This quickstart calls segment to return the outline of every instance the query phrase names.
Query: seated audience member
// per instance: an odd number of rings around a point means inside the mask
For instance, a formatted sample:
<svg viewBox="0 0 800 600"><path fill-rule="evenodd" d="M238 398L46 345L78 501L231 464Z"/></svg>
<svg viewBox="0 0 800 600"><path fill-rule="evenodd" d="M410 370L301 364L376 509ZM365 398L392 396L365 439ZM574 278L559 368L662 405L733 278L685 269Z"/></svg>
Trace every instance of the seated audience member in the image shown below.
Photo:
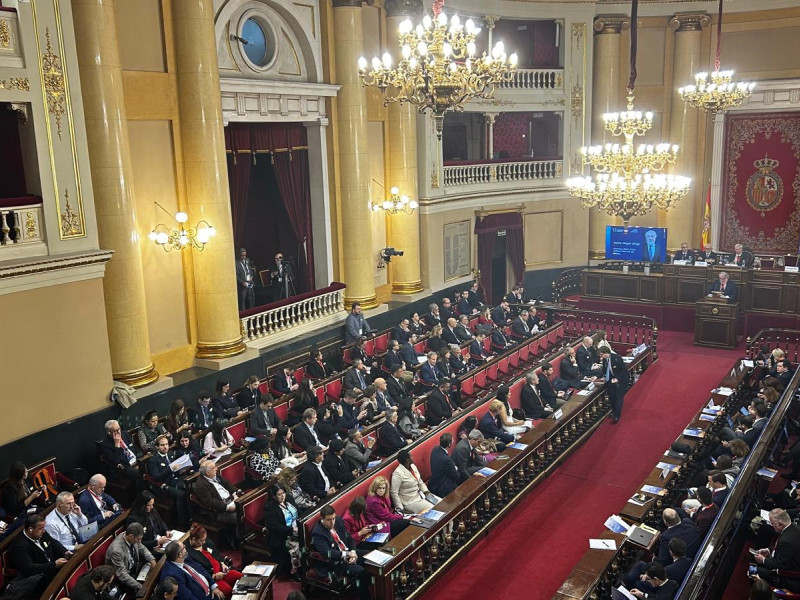
<svg viewBox="0 0 800 600"><path fill-rule="evenodd" d="M599 378L603 375L600 361L596 350L594 347L594 341L592 337L586 336L576 350L575 357L580 372L582 376Z"/></svg>
<svg viewBox="0 0 800 600"><path fill-rule="evenodd" d="M286 366L274 375L272 385L272 387L282 395L286 395L298 389L299 385L295 378L291 369Z"/></svg>
<svg viewBox="0 0 800 600"><path fill-rule="evenodd" d="M305 492L299 485L297 478L297 474L294 469L289 468L281 469L277 482L287 493L292 500L302 515L311 509L315 507L315 503L312 497Z"/></svg>
<svg viewBox="0 0 800 600"><path fill-rule="evenodd" d="M475 312L477 312L477 308L473 309L470 304L469 299L469 290L463 290L458 300L457 307L457 311L459 315L469 315Z"/></svg>
<svg viewBox="0 0 800 600"><path fill-rule="evenodd" d="M22 532L19 533L11 544L8 551L8 560L11 567L17 570L18 577L25 578L41 575L35 591L36 596L41 595L60 569L67 561L70 553L61 543L51 537L46 531L45 519L39 515L31 514L25 520Z"/></svg>
<svg viewBox="0 0 800 600"><path fill-rule="evenodd" d="M55 508L45 517L45 528L50 537L59 542L68 551L72 552L82 546L79 531L80 527L88 524L88 519L82 512L80 508L75 502L75 498L71 492L63 491L57 495Z"/></svg>
<svg viewBox="0 0 800 600"><path fill-rule="evenodd" d="M406 398L402 400L397 408L398 427L406 439L415 440L422 436L423 432L422 429L424 421L421 413L416 406L417 399L413 398Z"/></svg>
<svg viewBox="0 0 800 600"><path fill-rule="evenodd" d="M323 450L326 450L331 441L340 437L346 430L342 424L343 410L343 403L336 404L331 402L317 408L317 420L315 426L315 430L320 440L324 445Z"/></svg>
<svg viewBox="0 0 800 600"><path fill-rule="evenodd" d="M772 552L767 548L759 549L753 558L757 565L757 575L775 587L781 587L795 593L800 593L800 577L777 576L775 570L797 573L800 569L800 526L793 523L791 518L784 509L777 508L770 511L769 516L769 523L778 535L777 542Z"/></svg>
<svg viewBox="0 0 800 600"><path fill-rule="evenodd" d="M110 420L105 423L106 435L101 442L99 448L101 459L107 470L107 474L112 480L119 481L125 480L140 486L141 479L137 465L137 461L140 455L138 449L134 446L128 433L122 430L117 420Z"/></svg>
<svg viewBox="0 0 800 600"><path fill-rule="evenodd" d="M152 453L156 451L156 440L159 436L166 435L169 441L172 442L172 434L168 433L164 425L159 422L159 417L157 411L149 411L143 416L142 423L137 433L137 439L139 447L143 453Z"/></svg>
<svg viewBox="0 0 800 600"><path fill-rule="evenodd" d="M267 531L268 539L268 548L270 552L271 561L277 563L277 576L294 574L299 566L300 552L298 537L299 523L298 525L299 512L290 495L279 485L271 485L269 492L269 497L264 507L263 523ZM297 576L292 577L297 580Z"/></svg>
<svg viewBox="0 0 800 600"><path fill-rule="evenodd" d="M499 415L499 422L508 433L515 434L522 434L530 429L525 424L524 420L514 419L513 412L508 399L509 389L507 386L501 386L496 393L496 398L501 404Z"/></svg>
<svg viewBox="0 0 800 600"><path fill-rule="evenodd" d="M331 571L354 578L357 586L360 600L370 600L369 585L370 575L359 562L364 560L359 558L355 550L356 544L347 532L341 519L336 517L335 509L329 505L323 507L320 512L320 519L312 529L311 546L325 557L326 561L315 566L316 570L325 574Z"/></svg>
<svg viewBox="0 0 800 600"><path fill-rule="evenodd" d="M440 380L443 378L454 379L457 375L450 363L450 358L452 353L451 349L448 347L441 350L438 355L436 366Z"/></svg>
<svg viewBox="0 0 800 600"><path fill-rule="evenodd" d="M388 392L388 383L386 379L382 377L378 377L373 381L373 385L376 389L375 398L377 406L377 414L383 414L387 408L395 405L393 400Z"/></svg>
<svg viewBox="0 0 800 600"><path fill-rule="evenodd" d="M483 434L478 429L473 429L466 437L459 439L453 451L452 460L459 472L462 480L466 480L470 476L481 470L486 464L478 450L484 440Z"/></svg>
<svg viewBox="0 0 800 600"><path fill-rule="evenodd" d="M322 462L322 468L333 486L338 489L353 481L358 474L358 470L349 467L344 458L344 453L345 443L339 439L335 439L331 441L328 452L326 452Z"/></svg>
<svg viewBox="0 0 800 600"><path fill-rule="evenodd" d="M552 380L554 371L552 364L548 362L542 365L541 370L541 375L539 378L539 392L542 400L554 409L561 407L566 403L564 391L556 391Z"/></svg>
<svg viewBox="0 0 800 600"><path fill-rule="evenodd" d="M430 461L431 475L428 482L428 486L431 492L437 496L443 498L455 490L464 479L447 451L452 445L453 438L451 433L444 433L439 438L439 445L434 447L431 452Z"/></svg>
<svg viewBox="0 0 800 600"><path fill-rule="evenodd" d="M144 528L139 523L129 523L124 531L117 536L106 551L105 564L114 568L117 582L125 591L134 594L143 586L136 578L143 566L148 563L152 569L156 564L156 560L150 552L142 543Z"/></svg>
<svg viewBox="0 0 800 600"><path fill-rule="evenodd" d="M743 244L737 243L734 247L734 252L729 255L728 259L728 263L741 267L748 268L752 266L754 259L753 254L748 250L744 249Z"/></svg>
<svg viewBox="0 0 800 600"><path fill-rule="evenodd" d="M397 341L401 344L407 343L411 340L413 335L409 328L409 318L403 318L398 324L393 327L390 333L392 340Z"/></svg>
<svg viewBox="0 0 800 600"><path fill-rule="evenodd" d="M458 346L460 343L455 330L457 326L457 320L453 317L449 317L443 326L441 337L448 344Z"/></svg>
<svg viewBox="0 0 800 600"><path fill-rule="evenodd" d="M437 426L461 410L452 403L449 395L451 384L449 379L444 378L439 381L437 386L428 396L426 406L425 420L428 426L433 427Z"/></svg>
<svg viewBox="0 0 800 600"><path fill-rule="evenodd" d="M179 587L177 581L171 577L162 577L159 582L154 591L151 600L175 600L179 591Z"/></svg>
<svg viewBox="0 0 800 600"><path fill-rule="evenodd" d="M309 408L302 413L303 421L294 430L294 440L297 445L304 450L307 450L309 446L316 445L326 447L320 439L318 433L315 429L318 417L317 409Z"/></svg>
<svg viewBox="0 0 800 600"><path fill-rule="evenodd" d="M180 479L178 474L187 471L192 471L191 467L182 469L177 474L171 466L177 457L169 451L169 442L166 436L160 436L157 441L156 451L147 462L147 471L149 476L156 484L161 485L159 489L173 499L178 522L183 523L188 522L188 499L184 480Z"/></svg>
<svg viewBox="0 0 800 600"><path fill-rule="evenodd" d="M351 367L347 369L343 378L342 385L344 392L355 389L355 390L360 391L366 388L368 384L366 380L367 375L366 370L366 365L359 359L354 359Z"/></svg>
<svg viewBox="0 0 800 600"><path fill-rule="evenodd" d="M431 389L437 386L440 378L440 374L436 366L438 357L437 353L432 351L427 353L427 359L420 367L418 374L420 384L423 390Z"/></svg>
<svg viewBox="0 0 800 600"><path fill-rule="evenodd" d="M304 452L293 452L292 447L293 432L284 423L277 428L274 437L270 445L270 455L282 464L287 463L290 465L296 465L305 454Z"/></svg>
<svg viewBox="0 0 800 600"><path fill-rule="evenodd" d="M471 367L466 356L463 355L460 349L456 348L450 352L450 357L448 361L456 376L459 376L467 372Z"/></svg>
<svg viewBox="0 0 800 600"><path fill-rule="evenodd" d="M474 281L470 286L468 290L468 296L470 307L474 309L479 309L484 304L482 295L480 291L478 281Z"/></svg>
<svg viewBox="0 0 800 600"><path fill-rule="evenodd" d="M335 494L337 489L325 472L322 466L322 462L324 457L322 449L318 446L309 446L306 451L307 455L307 462L300 473L298 481L301 488L313 499L318 500L322 500Z"/></svg>
<svg viewBox="0 0 800 600"><path fill-rule="evenodd" d="M237 524L235 501L241 494L239 490L224 478L217 475L217 464L209 460L205 460L200 463L200 475L193 486L193 493L199 503L198 512L200 516L217 522L223 525L223 535L234 548L238 547Z"/></svg>
<svg viewBox="0 0 800 600"><path fill-rule="evenodd" d="M89 522L98 522L98 531L111 522L111 521L122 509L115 499L105 492L107 480L102 474L95 474L90 479L86 488L78 497L77 501L83 513L88 519Z"/></svg>
<svg viewBox="0 0 800 600"><path fill-rule="evenodd" d="M506 334L505 327L496 327L491 330L490 349L497 354L499 354L516 345L514 341L510 339Z"/></svg>
<svg viewBox="0 0 800 600"><path fill-rule="evenodd" d="M505 296L504 301L509 305L522 304L524 303L523 294L523 287L518 284L513 286L511 291ZM519 314L519 309L515 307L511 307L512 316L515 316Z"/></svg>
<svg viewBox="0 0 800 600"><path fill-rule="evenodd" d="M235 399L230 393L230 383L226 380L218 380L216 386L216 392L212 399L212 405L217 415L230 419L246 411L240 407Z"/></svg>
<svg viewBox="0 0 800 600"><path fill-rule="evenodd" d="M80 576L69 593L70 600L111 600L113 597L106 593L115 577L115 571L111 566L101 565L94 568Z"/></svg>
<svg viewBox="0 0 800 600"><path fill-rule="evenodd" d="M224 596L218 585L202 567L188 556L188 551L184 545L177 541L173 541L168 544L165 550L165 562L160 574L160 579L163 584L168 579L172 579L177 583L179 600L209 600L213 598L223 600Z"/></svg>
<svg viewBox="0 0 800 600"><path fill-rule="evenodd" d="M352 430L348 435L348 439L345 446L344 455L346 461L352 469L355 469L362 473L366 470L372 453L372 448L376 440L371 436L365 440L359 430Z"/></svg>
<svg viewBox="0 0 800 600"><path fill-rule="evenodd" d="M775 377L784 389L788 386L793 376L793 372L791 368L791 364L788 360L784 359L777 362L776 369L776 373Z"/></svg>
<svg viewBox="0 0 800 600"><path fill-rule="evenodd" d="M424 321L426 326L429 330L432 330L438 325L442 326L443 322L438 305L432 302L429 306L429 310L428 314L424 317Z"/></svg>
<svg viewBox="0 0 800 600"><path fill-rule="evenodd" d="M671 561L664 568L667 579L675 581L679 587L691 566L691 560L686 555L687 548L686 544L682 539L675 537L662 544L667 550ZM657 597L655 588L651 585L646 576L646 572L650 563L639 561L623 579L624 585L628 588L635 588L646 593L648 597L653 598ZM654 561L664 565L662 561Z"/></svg>
<svg viewBox="0 0 800 600"><path fill-rule="evenodd" d="M509 307L509 303L504 299L498 306L491 310L492 321L496 324L498 328L502 328L511 324L512 322L512 315Z"/></svg>
<svg viewBox="0 0 800 600"><path fill-rule="evenodd" d="M126 521L126 526L132 523L138 523L143 527L144 533L141 543L152 553L159 547L163 548L171 539L169 529L155 506L155 498L151 492L144 490L135 498Z"/></svg>
<svg viewBox="0 0 800 600"><path fill-rule="evenodd" d="M724 473L716 471L709 474L708 479L708 487L712 492L712 501L721 510L725 500L728 496L729 490L727 486L727 479Z"/></svg>
<svg viewBox="0 0 800 600"><path fill-rule="evenodd" d="M181 399L176 399L171 403L169 414L166 420L166 427L175 440L184 431L191 432L190 414L184 403Z"/></svg>
<svg viewBox="0 0 800 600"><path fill-rule="evenodd" d="M534 306L528 309L528 324L532 333L536 333L540 331L545 326L545 322L538 317L537 310Z"/></svg>
<svg viewBox="0 0 800 600"><path fill-rule="evenodd" d="M678 588L678 583L667 578L664 567L660 563L654 562L647 566L644 581L652 588L653 592L644 592L637 588L630 591L631 594L637 598L654 598L657 600L672 600Z"/></svg>
<svg viewBox="0 0 800 600"><path fill-rule="evenodd" d="M385 414L385 419L378 432L378 437L380 445L384 450L390 453L401 448L407 444L406 439L402 431L398 425L398 415L396 409L390 407Z"/></svg>
<svg viewBox="0 0 800 600"><path fill-rule="evenodd" d="M746 443L749 447L753 447L767 421L767 410L765 404L759 403L755 405L755 418L750 422L746 416L739 420L740 424L736 431L728 427L723 428L720 432L719 437L723 442L722 446L728 449L730 445L725 443L736 439L740 439Z"/></svg>
<svg viewBox="0 0 800 600"><path fill-rule="evenodd" d="M410 453L406 450L400 450L397 457L398 465L392 474L390 494L395 507L405 513L420 514L432 508L434 504L428 499L432 497L416 466Z"/></svg>
<svg viewBox="0 0 800 600"><path fill-rule="evenodd" d="M356 548L360 551L367 551L379 548L383 545L382 543L366 541L369 537L383 527L386 524L382 523L372 525L368 524L365 515L366 503L365 498L361 496L357 496L351 502L342 519L348 533L357 545Z"/></svg>
<svg viewBox="0 0 800 600"><path fill-rule="evenodd" d="M484 326L485 329L489 329L494 328L498 325L493 321L491 314L491 310L489 306L484 306L479 310L478 323L479 326Z"/></svg>
<svg viewBox="0 0 800 600"><path fill-rule="evenodd" d="M234 444L234 440L230 433L225 429L228 424L227 419L216 419L207 434L205 435L203 445L203 450L205 454L212 455L217 458L231 454Z"/></svg>
<svg viewBox="0 0 800 600"><path fill-rule="evenodd" d="M387 393L393 406L397 406L402 399L409 396L409 389L402 379L402 368L398 366L386 380L387 386Z"/></svg>
<svg viewBox="0 0 800 600"><path fill-rule="evenodd" d="M368 490L365 506L365 517L368 524L377 526L377 532L384 533L389 532L393 538L410 524L392 505L388 480L382 476L378 476L371 483Z"/></svg>
<svg viewBox="0 0 800 600"><path fill-rule="evenodd" d="M701 487L697 489L697 499L699 502L699 506L695 508L690 508L686 512L694 522L701 540L704 539L720 508L712 502L712 491L705 487Z"/></svg>
<svg viewBox="0 0 800 600"><path fill-rule="evenodd" d="M315 410L319 408L320 404L312 380L308 378L301 381L298 389L292 393L293 397L293 401L288 411L287 420L287 425L291 427L302 421L302 416L306 409L311 408Z"/></svg>
<svg viewBox="0 0 800 600"><path fill-rule="evenodd" d="M521 407L526 417L530 419L543 419L553 415L553 408L542 399L537 388L539 381L538 375L532 371L526 374L526 382L521 391Z"/></svg>
<svg viewBox="0 0 800 600"><path fill-rule="evenodd" d="M205 430L209 429L214 421L223 416L217 414L216 410L211 405L211 397L209 392L205 390L201 390L198 394L197 404L191 412L191 421L194 429L199 430Z"/></svg>
<svg viewBox="0 0 800 600"><path fill-rule="evenodd" d="M324 361L322 351L318 349L311 349L309 360L305 366L305 372L309 379L324 379L334 374L336 370Z"/></svg>
<svg viewBox="0 0 800 600"><path fill-rule="evenodd" d="M261 392L259 391L260 381L258 377L253 375L246 380L244 387L240 390L236 396L237 405L242 409L253 409L257 404L261 397Z"/></svg>
<svg viewBox="0 0 800 600"><path fill-rule="evenodd" d="M382 370L386 373L392 373L397 366L401 366L404 369L403 376L404 381L410 381L413 375L410 371L406 371L407 366L400 354L400 343L396 340L389 340L387 351L382 362Z"/></svg>
<svg viewBox="0 0 800 600"><path fill-rule="evenodd" d="M24 463L20 461L14 461L9 468L9 478L2 491L2 508L9 516L22 517L29 513L38 511L45 506L43 493L42 489L33 487L28 480L29 473Z"/></svg>
<svg viewBox="0 0 800 600"><path fill-rule="evenodd" d="M590 382L584 381L576 360L576 351L572 346L568 346L564 349L562 361L559 366L560 372L560 376L554 380L554 386L556 390L565 390L569 387L577 389L585 388ZM593 380L594 378L590 376L589 379Z"/></svg>
<svg viewBox="0 0 800 600"><path fill-rule="evenodd" d="M693 250L689 248L688 243L682 241L680 250L675 252L673 256L673 261L679 260L686 261L689 263L693 262L695 258L695 254Z"/></svg>
<svg viewBox="0 0 800 600"><path fill-rule="evenodd" d="M219 554L212 540L208 538L206 529L199 525L193 524L189 532L189 537L184 544L189 558L200 566L205 574L210 576L227 600L231 598L233 587L239 579L243 576L241 572L231 569L225 561L224 557ZM272 558L277 555L271 554Z"/></svg>
<svg viewBox="0 0 800 600"><path fill-rule="evenodd" d="M351 307L351 311L348 315L345 322L345 344L348 345L354 343L360 338L366 336L374 335L376 331L372 329L363 315L360 302L354 302Z"/></svg>
<svg viewBox="0 0 800 600"><path fill-rule="evenodd" d="M451 306L451 302L449 298L446 297L442 299L440 312L442 319L444 325L450 318L455 316Z"/></svg>
<svg viewBox="0 0 800 600"><path fill-rule="evenodd" d="M511 330L511 335L513 339L520 341L532 337L532 333L528 319L528 313L527 309L522 309L517 317L512 321Z"/></svg>
<svg viewBox="0 0 800 600"><path fill-rule="evenodd" d="M469 348L470 364L475 367L480 366L486 362L490 355L486 351L484 345L484 341L486 337L486 333L483 331L478 331L475 335L474 339L471 343Z"/></svg>
<svg viewBox="0 0 800 600"><path fill-rule="evenodd" d="M378 388L374 385L369 385L364 391L364 393L361 399L361 409L366 411L366 415L363 421L364 424L369 424L383 417L385 410L389 406L385 399L381 408L379 408L377 399L378 393Z"/></svg>
<svg viewBox="0 0 800 600"><path fill-rule="evenodd" d="M496 399L490 401L488 412L479 420L479 429L486 438L498 440L504 444L512 443L515 439L515 435L507 432L502 428L499 421L499 417L502 407L502 403Z"/></svg>
<svg viewBox="0 0 800 600"><path fill-rule="evenodd" d="M369 367L376 370L379 366L376 358L368 355L366 351L366 347L367 337L360 337L351 349L349 353L349 358L351 363L356 359L360 360Z"/></svg>
<svg viewBox="0 0 800 600"><path fill-rule="evenodd" d="M349 430L366 424L367 410L357 406L357 401L361 394L357 389L351 389L345 392L343 400L339 405L343 411L339 423L340 428L344 430Z"/></svg>
<svg viewBox="0 0 800 600"><path fill-rule="evenodd" d="M248 417L247 425L250 435L268 440L273 436L278 428L282 426L282 421L273 408L273 399L271 394L265 394L260 399L256 407L255 406Z"/></svg>
<svg viewBox="0 0 800 600"><path fill-rule="evenodd" d="M454 329L454 332L458 340L459 344L471 341L474 337L471 331L469 321L469 317L466 315L461 315L458 319L457 323Z"/></svg>
<svg viewBox="0 0 800 600"><path fill-rule="evenodd" d="M449 348L449 344L443 339L442 334L443 330L442 325L438 324L433 327L433 328L426 341L426 346L429 351L438 352L445 348Z"/></svg>
<svg viewBox="0 0 800 600"><path fill-rule="evenodd" d="M410 332L418 338L425 333L424 324L418 312L415 311L410 314L408 327Z"/></svg>
<svg viewBox="0 0 800 600"><path fill-rule="evenodd" d="M422 355L418 355L411 342L407 342L401 345L399 352L400 357L408 369L414 365L419 364L419 357Z"/></svg>
<svg viewBox="0 0 800 600"><path fill-rule="evenodd" d="M199 462L201 458L201 451L197 442L189 431L185 430L178 434L177 448L174 450L176 458L185 455L189 455L192 465L192 471L195 472L199 469Z"/></svg>

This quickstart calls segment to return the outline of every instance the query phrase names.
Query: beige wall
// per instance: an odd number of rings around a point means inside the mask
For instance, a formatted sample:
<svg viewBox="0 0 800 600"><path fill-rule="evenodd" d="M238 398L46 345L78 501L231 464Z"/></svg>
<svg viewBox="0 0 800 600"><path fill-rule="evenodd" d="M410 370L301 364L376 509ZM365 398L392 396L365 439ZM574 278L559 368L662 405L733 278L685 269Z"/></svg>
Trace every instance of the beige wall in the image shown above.
<svg viewBox="0 0 800 600"><path fill-rule="evenodd" d="M112 384L110 355L108 346L102 283L101 278L0 296L0 314L4 315L3 336L7 343L0 345L0 364L5 375L3 391L4 427L0 427L0 445L106 407ZM47 391L50 397L45 410L40 398L33 404L27 402L34 388Z"/></svg>
<svg viewBox="0 0 800 600"><path fill-rule="evenodd" d="M124 70L166 72L166 54L162 16L161 4L160 0L138 0L134 2L118 0L115 4L121 65Z"/></svg>

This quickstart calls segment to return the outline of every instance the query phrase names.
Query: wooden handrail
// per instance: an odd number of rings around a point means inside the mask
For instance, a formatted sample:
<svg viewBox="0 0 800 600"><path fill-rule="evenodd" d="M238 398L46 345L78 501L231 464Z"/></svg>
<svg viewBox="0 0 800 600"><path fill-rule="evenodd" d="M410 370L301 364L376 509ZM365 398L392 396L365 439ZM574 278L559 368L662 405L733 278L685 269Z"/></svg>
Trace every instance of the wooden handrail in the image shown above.
<svg viewBox="0 0 800 600"><path fill-rule="evenodd" d="M759 331L755 336L747 339L747 354L749 358L755 359L763 345L769 346L770 350L777 348L784 350L787 359L796 364L800 361L800 330L793 329L771 328L766 328Z"/></svg>

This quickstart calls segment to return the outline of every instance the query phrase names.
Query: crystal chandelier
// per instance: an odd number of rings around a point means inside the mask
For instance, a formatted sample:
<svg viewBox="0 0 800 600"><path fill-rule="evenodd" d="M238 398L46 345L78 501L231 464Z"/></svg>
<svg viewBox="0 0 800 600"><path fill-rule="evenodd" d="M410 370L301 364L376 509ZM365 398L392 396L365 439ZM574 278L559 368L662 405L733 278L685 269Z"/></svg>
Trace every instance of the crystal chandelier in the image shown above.
<svg viewBox="0 0 800 600"><path fill-rule="evenodd" d="M374 57L369 72L367 60L362 56L358 61L359 75L364 86L378 86L386 104L393 102L407 102L416 106L421 114L430 110L434 119L437 138L441 140L444 114L448 111L462 111L464 103L473 98L491 98L497 85L511 81L517 64L517 54L507 55L502 41L497 41L490 54L476 57L476 37L480 30L470 18L463 23L456 14L449 18L443 11L433 17L425 15L421 24L414 26L409 18L399 24L400 61L394 69L392 57L387 51L381 59Z"/></svg>
<svg viewBox="0 0 800 600"><path fill-rule="evenodd" d="M414 210L418 207L417 201L409 199L407 195L399 195L399 187L392 187L390 191L391 197L381 203L371 202L371 209L375 212L382 210L389 214L403 213L408 214L412 214Z"/></svg>
<svg viewBox="0 0 800 600"><path fill-rule="evenodd" d="M626 228L632 217L647 214L653 206L665 210L672 208L688 192L691 182L689 178L660 172L676 161L679 146L666 143L655 144L634 144L634 138L644 136L653 126L653 113L634 110L634 90L636 75L636 53L638 0L633 0L631 20L631 74L628 86L626 111L603 114L604 127L611 135L624 138L624 142L581 148L583 166L591 166L594 171L593 175L570 178L566 183L571 195L579 198L584 209L594 207L612 216L621 217Z"/></svg>
<svg viewBox="0 0 800 600"><path fill-rule="evenodd" d="M216 234L216 230L205 220L199 221L196 227L192 228L185 225L188 220L188 215L184 212L178 212L173 216L178 226L171 228L163 224L157 224L148 236L150 240L168 252L174 249L182 250L192 248L202 251L211 238ZM154 203L165 212L170 214L163 206L156 202Z"/></svg>
<svg viewBox="0 0 800 600"><path fill-rule="evenodd" d="M714 70L710 75L705 72L695 74L695 84L682 87L678 89L680 98L692 106L713 113L723 112L740 105L750 96L755 86L755 82L742 82L736 83L732 81L734 70L720 71L723 0L719 0L719 5L717 29L717 44Z"/></svg>

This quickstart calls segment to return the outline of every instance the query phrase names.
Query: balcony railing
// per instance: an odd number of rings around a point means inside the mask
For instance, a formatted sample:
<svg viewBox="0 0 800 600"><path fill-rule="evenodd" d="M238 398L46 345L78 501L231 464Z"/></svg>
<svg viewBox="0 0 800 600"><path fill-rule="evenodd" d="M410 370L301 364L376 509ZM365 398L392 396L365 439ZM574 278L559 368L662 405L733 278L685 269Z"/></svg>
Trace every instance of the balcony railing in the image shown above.
<svg viewBox="0 0 800 600"><path fill-rule="evenodd" d="M537 90L552 90L563 89L563 69L517 69L514 74L510 82L501 84L499 88L504 89Z"/></svg>
<svg viewBox="0 0 800 600"><path fill-rule="evenodd" d="M34 196L24 196L24 197L0 199L0 260L4 260L46 254L46 248L43 228L44 222L41 198Z"/></svg>
<svg viewBox="0 0 800 600"><path fill-rule="evenodd" d="M554 160L539 160L504 162L489 162L481 164L452 165L443 167L444 181L445 187L487 183L558 179L562 176L563 162L560 158Z"/></svg>
<svg viewBox="0 0 800 600"><path fill-rule="evenodd" d="M277 302L240 312L241 331L246 343L258 347L285 337L293 337L308 330L334 323L338 320L344 321L344 284L334 282L330 287L303 294Z"/></svg>

